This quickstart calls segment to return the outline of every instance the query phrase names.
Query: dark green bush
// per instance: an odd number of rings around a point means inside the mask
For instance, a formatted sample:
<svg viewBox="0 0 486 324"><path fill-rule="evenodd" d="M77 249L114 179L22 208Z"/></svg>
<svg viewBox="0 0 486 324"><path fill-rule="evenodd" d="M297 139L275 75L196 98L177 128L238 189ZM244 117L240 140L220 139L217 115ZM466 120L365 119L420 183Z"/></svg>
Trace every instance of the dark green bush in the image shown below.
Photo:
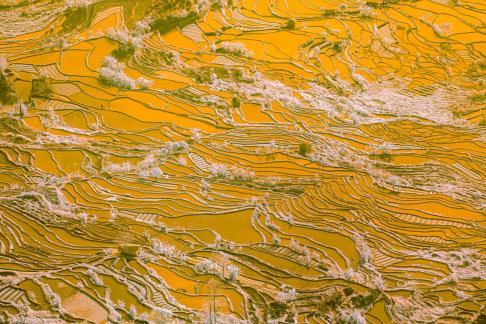
<svg viewBox="0 0 486 324"><path fill-rule="evenodd" d="M346 297L347 296L348 296L354 293L354 289L350 288L351 287L347 287L343 289L343 291Z"/></svg>
<svg viewBox="0 0 486 324"><path fill-rule="evenodd" d="M32 80L32 92L31 96L33 97L37 97L46 98L52 93L52 87L46 77L40 77L42 78Z"/></svg>
<svg viewBox="0 0 486 324"><path fill-rule="evenodd" d="M232 106L235 108L239 108L240 106L240 101L236 96L232 98Z"/></svg>
<svg viewBox="0 0 486 324"><path fill-rule="evenodd" d="M343 50L342 43L341 41L336 41L332 43L332 48L334 51L339 53L340 52Z"/></svg>
<svg viewBox="0 0 486 324"><path fill-rule="evenodd" d="M371 305L379 298L381 294L379 290L373 289L365 296L360 294L355 296L351 297L351 302L355 308L365 308Z"/></svg>
<svg viewBox="0 0 486 324"><path fill-rule="evenodd" d="M2 72L0 72L0 101L4 104L12 104L16 102L16 94L11 82L8 77L6 73Z"/></svg>
<svg viewBox="0 0 486 324"><path fill-rule="evenodd" d="M299 145L298 152L301 156L306 156L310 153L312 148L311 144L307 143L302 143Z"/></svg>
<svg viewBox="0 0 486 324"><path fill-rule="evenodd" d="M135 51L135 48L133 47L128 46L124 45L120 45L119 47L111 52L111 55L117 59L120 60L133 55Z"/></svg>
<svg viewBox="0 0 486 324"><path fill-rule="evenodd" d="M322 296L317 308L318 310L321 314L325 314L329 313L329 311L335 310L340 306L342 305L344 298L341 291L335 291L335 292L329 295Z"/></svg>
<svg viewBox="0 0 486 324"><path fill-rule="evenodd" d="M151 25L151 30L153 31L157 30L160 34L164 34L177 27L183 27L192 23L196 20L198 16L195 12L190 12L187 16L183 17L179 17L171 16L163 17L154 21Z"/></svg>
<svg viewBox="0 0 486 324"><path fill-rule="evenodd" d="M293 19L288 19L285 27L287 29L291 29L291 30L295 29L296 23L297 22Z"/></svg>
<svg viewBox="0 0 486 324"><path fill-rule="evenodd" d="M269 306L269 314L271 318L278 318L282 316L287 312L288 308L288 306L284 303L280 301L273 301L275 302L271 302Z"/></svg>

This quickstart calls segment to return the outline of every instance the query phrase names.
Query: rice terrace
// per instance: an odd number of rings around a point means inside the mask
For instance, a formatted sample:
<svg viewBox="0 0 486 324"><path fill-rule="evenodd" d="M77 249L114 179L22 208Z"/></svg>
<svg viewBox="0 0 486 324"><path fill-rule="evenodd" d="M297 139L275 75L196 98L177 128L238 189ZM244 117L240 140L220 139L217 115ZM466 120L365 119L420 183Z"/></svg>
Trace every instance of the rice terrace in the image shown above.
<svg viewBox="0 0 486 324"><path fill-rule="evenodd" d="M0 0L0 323L198 323L202 324L283 323L486 323L486 0Z"/></svg>

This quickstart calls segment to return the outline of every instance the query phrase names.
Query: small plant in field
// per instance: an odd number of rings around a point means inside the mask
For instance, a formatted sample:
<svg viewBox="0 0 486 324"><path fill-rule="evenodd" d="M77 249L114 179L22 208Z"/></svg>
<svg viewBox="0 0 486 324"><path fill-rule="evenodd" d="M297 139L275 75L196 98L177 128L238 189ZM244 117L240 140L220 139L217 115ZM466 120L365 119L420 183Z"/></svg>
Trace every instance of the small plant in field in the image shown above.
<svg viewBox="0 0 486 324"><path fill-rule="evenodd" d="M338 53L342 51L343 49L343 42L341 41L336 41L332 43L332 46L331 46L334 51Z"/></svg>
<svg viewBox="0 0 486 324"><path fill-rule="evenodd" d="M285 28L288 29L292 30L295 29L296 25L296 23L295 19L288 19L286 23L286 24Z"/></svg>
<svg viewBox="0 0 486 324"><path fill-rule="evenodd" d="M312 148L311 144L307 143L301 143L298 148L298 153L302 156L306 156L311 152Z"/></svg>
<svg viewBox="0 0 486 324"><path fill-rule="evenodd" d="M232 106L235 108L239 108L240 106L240 101L235 95L232 99Z"/></svg>

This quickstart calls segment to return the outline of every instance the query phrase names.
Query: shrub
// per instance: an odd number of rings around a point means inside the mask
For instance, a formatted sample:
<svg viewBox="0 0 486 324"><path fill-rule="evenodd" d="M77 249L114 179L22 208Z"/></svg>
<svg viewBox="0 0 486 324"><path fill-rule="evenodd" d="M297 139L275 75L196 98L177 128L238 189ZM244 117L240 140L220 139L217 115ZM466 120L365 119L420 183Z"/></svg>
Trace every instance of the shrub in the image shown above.
<svg viewBox="0 0 486 324"><path fill-rule="evenodd" d="M88 26L91 22L91 16L93 13L93 6L89 6L75 5L73 0L73 5L68 7L65 13L65 18L62 24L63 32L65 33L70 32L76 29L81 29Z"/></svg>
<svg viewBox="0 0 486 324"><path fill-rule="evenodd" d="M238 69L236 69L231 71L232 77L236 79L241 79L243 75L242 71Z"/></svg>
<svg viewBox="0 0 486 324"><path fill-rule="evenodd" d="M332 43L332 48L334 51L339 53L340 52L343 50L343 46L341 41L336 41Z"/></svg>
<svg viewBox="0 0 486 324"><path fill-rule="evenodd" d="M473 323L473 324L477 324L486 323L486 314L480 314L475 320Z"/></svg>
<svg viewBox="0 0 486 324"><path fill-rule="evenodd" d="M329 295L328 295L321 297L321 300L318 305L318 311L322 314L326 314L330 311L332 310L336 310L340 305L342 305L344 298L341 292L340 291L336 291Z"/></svg>
<svg viewBox="0 0 486 324"><path fill-rule="evenodd" d="M186 15L182 17L174 16L168 16L158 19L154 21L150 24L151 30L153 31L157 30L160 34L164 34L177 27L181 28L192 23L197 19L198 15L194 12L191 12Z"/></svg>
<svg viewBox="0 0 486 324"><path fill-rule="evenodd" d="M246 48L243 43L224 41L220 43L220 48L217 49L217 52L230 53L231 53L251 58L253 57L253 52L247 49Z"/></svg>
<svg viewBox="0 0 486 324"><path fill-rule="evenodd" d="M388 152L381 152L383 153L376 154L372 154L371 156L372 158L376 158L384 161L389 162L392 160L392 157L390 153Z"/></svg>
<svg viewBox="0 0 486 324"><path fill-rule="evenodd" d="M150 87L153 82L142 77L135 80L129 77L124 71L125 65L112 56L107 56L104 60L102 66L99 71L100 75L100 83L111 86L115 86L126 89L136 89L134 88L146 89Z"/></svg>
<svg viewBox="0 0 486 324"><path fill-rule="evenodd" d="M51 85L45 76L41 76L41 78L32 80L32 97L38 97L47 98L52 92L52 87Z"/></svg>
<svg viewBox="0 0 486 324"><path fill-rule="evenodd" d="M321 263L321 264L318 265L318 268L322 270L327 272L328 270L329 272L329 268L325 265Z"/></svg>
<svg viewBox="0 0 486 324"><path fill-rule="evenodd" d="M230 170L230 175L233 180L242 181L252 181L255 175L253 171L243 168L236 166L232 166Z"/></svg>
<svg viewBox="0 0 486 324"><path fill-rule="evenodd" d="M140 77L136 79L136 83L140 89L147 89L152 85L152 81L144 78L145 77Z"/></svg>
<svg viewBox="0 0 486 324"><path fill-rule="evenodd" d="M350 287L347 287L343 289L343 291L345 295L345 296L349 296L354 293L354 289Z"/></svg>
<svg viewBox="0 0 486 324"><path fill-rule="evenodd" d="M28 109L26 105L21 101L18 105L19 113L20 117L23 118L23 116L27 113Z"/></svg>
<svg viewBox="0 0 486 324"><path fill-rule="evenodd" d="M8 78L7 74L0 70L0 102L4 104L12 104L17 100L15 91L9 79Z"/></svg>
<svg viewBox="0 0 486 324"><path fill-rule="evenodd" d="M310 153L312 148L311 144L307 143L302 143L299 145L298 152L301 156L305 156L309 154Z"/></svg>
<svg viewBox="0 0 486 324"><path fill-rule="evenodd" d="M287 312L288 308L288 307L284 302L278 301L274 301L269 304L269 310L268 310L270 318L277 318L281 317Z"/></svg>
<svg viewBox="0 0 486 324"><path fill-rule="evenodd" d="M339 324L366 324L366 320L362 313L360 311L356 310L346 310L341 312L340 312L339 316L337 319L336 323Z"/></svg>
<svg viewBox="0 0 486 324"><path fill-rule="evenodd" d="M362 18L370 18L374 17L375 13L374 15L373 8L371 7L366 5L362 5L364 6L361 6L359 11Z"/></svg>
<svg viewBox="0 0 486 324"><path fill-rule="evenodd" d="M378 290L374 289L373 289L365 296L360 294L355 296L351 297L351 302L355 308L365 308L371 305L379 298L381 294Z"/></svg>
<svg viewBox="0 0 486 324"><path fill-rule="evenodd" d="M239 81L247 81L241 77L243 76L241 70L237 69L232 69L228 67L201 67L199 68L186 68L181 71L185 74L190 77L199 83L207 83L213 81L212 76L218 79L224 79L233 78Z"/></svg>
<svg viewBox="0 0 486 324"><path fill-rule="evenodd" d="M221 178L225 178L228 174L228 170L226 165L222 164L212 164L209 169L213 177Z"/></svg>
<svg viewBox="0 0 486 324"><path fill-rule="evenodd" d="M240 101L236 96L232 98L232 106L235 108L239 108L240 106Z"/></svg>
<svg viewBox="0 0 486 324"><path fill-rule="evenodd" d="M120 47L118 49L114 50L112 54L117 58L122 58L133 54L136 48L137 48L142 44L143 37L135 35L129 31L125 28L118 29L110 28L107 32L107 37L111 39L120 43Z"/></svg>
<svg viewBox="0 0 486 324"><path fill-rule="evenodd" d="M111 54L114 58L121 59L128 57L133 55L135 51L135 48L128 47L121 45L116 49L111 52Z"/></svg>
<svg viewBox="0 0 486 324"><path fill-rule="evenodd" d="M471 95L470 99L473 104L482 104L486 103L486 90L485 92L481 92Z"/></svg>
<svg viewBox="0 0 486 324"><path fill-rule="evenodd" d="M211 3L210 8L212 11L216 11L222 9L223 7L223 3L220 1L215 1Z"/></svg>
<svg viewBox="0 0 486 324"><path fill-rule="evenodd" d="M285 27L287 29L291 29L291 30L295 29L296 23L297 22L293 19L288 19Z"/></svg>

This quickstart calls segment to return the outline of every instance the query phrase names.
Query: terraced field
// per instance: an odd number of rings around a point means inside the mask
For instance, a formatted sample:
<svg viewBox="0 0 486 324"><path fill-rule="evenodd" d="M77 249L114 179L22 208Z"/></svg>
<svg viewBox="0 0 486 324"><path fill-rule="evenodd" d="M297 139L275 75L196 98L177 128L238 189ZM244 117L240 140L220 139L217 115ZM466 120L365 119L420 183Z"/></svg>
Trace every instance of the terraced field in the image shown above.
<svg viewBox="0 0 486 324"><path fill-rule="evenodd" d="M486 323L486 2L477 0L352 0L341 2L329 0L129 0L0 1L0 246L0 322L15 323L113 322L184 323Z"/></svg>

